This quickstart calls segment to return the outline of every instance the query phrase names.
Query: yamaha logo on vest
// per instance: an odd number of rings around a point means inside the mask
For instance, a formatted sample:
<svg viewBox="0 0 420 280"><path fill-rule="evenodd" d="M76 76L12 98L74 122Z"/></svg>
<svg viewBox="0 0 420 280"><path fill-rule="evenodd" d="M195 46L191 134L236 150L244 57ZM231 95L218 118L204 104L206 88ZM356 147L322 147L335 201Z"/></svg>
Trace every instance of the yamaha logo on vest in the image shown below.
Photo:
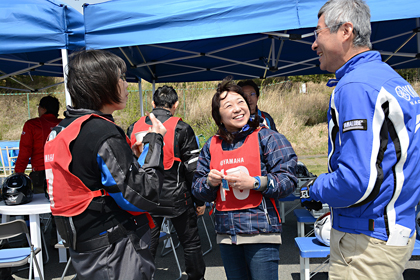
<svg viewBox="0 0 420 280"><path fill-rule="evenodd" d="M220 166L222 166L226 164L231 164L244 163L244 159L242 156L241 158L237 158L225 159L220 161Z"/></svg>

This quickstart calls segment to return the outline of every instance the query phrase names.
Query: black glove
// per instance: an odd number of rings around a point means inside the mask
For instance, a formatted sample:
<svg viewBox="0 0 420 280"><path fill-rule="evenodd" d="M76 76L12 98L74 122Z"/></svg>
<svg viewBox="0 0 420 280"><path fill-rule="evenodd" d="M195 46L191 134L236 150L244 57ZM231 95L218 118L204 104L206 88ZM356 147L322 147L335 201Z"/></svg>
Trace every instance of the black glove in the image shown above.
<svg viewBox="0 0 420 280"><path fill-rule="evenodd" d="M309 210L321 210L322 208L322 204L320 201L316 201L311 198L309 194L309 189L314 183L316 179L316 178L309 180L301 187L300 194L301 206L304 207Z"/></svg>

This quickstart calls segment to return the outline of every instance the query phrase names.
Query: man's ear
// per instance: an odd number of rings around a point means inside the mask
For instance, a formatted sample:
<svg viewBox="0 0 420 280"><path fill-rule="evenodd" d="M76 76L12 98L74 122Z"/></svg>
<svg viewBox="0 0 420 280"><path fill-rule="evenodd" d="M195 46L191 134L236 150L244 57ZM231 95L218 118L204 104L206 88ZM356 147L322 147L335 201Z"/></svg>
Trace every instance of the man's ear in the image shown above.
<svg viewBox="0 0 420 280"><path fill-rule="evenodd" d="M179 101L176 101L176 102L173 106L174 110L175 108L176 110L179 105Z"/></svg>
<svg viewBox="0 0 420 280"><path fill-rule="evenodd" d="M153 100L152 103L152 107L155 108L156 108L156 106Z"/></svg>
<svg viewBox="0 0 420 280"><path fill-rule="evenodd" d="M343 39L346 40L353 39L354 34L353 33L354 28L353 23L349 22L347 22L342 25L342 29L341 32L343 32Z"/></svg>

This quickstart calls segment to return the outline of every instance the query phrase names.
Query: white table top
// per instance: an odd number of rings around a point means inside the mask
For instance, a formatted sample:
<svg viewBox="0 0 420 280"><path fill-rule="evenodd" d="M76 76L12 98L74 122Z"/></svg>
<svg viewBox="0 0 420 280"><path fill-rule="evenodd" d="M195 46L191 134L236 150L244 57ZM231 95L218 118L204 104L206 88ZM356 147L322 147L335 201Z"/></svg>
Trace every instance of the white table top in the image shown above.
<svg viewBox="0 0 420 280"><path fill-rule="evenodd" d="M26 215L37 214L50 213L51 211L50 207L50 203L44 194L34 194L31 202L25 204L17 205L5 205L4 201L0 201L0 214L11 215Z"/></svg>

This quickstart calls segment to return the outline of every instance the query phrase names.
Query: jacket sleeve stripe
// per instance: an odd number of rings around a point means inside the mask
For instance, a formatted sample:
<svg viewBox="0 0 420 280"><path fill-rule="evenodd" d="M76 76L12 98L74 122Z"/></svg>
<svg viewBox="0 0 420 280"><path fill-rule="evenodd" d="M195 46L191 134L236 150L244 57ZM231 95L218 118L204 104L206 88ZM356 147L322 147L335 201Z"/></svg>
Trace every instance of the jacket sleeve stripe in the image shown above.
<svg viewBox="0 0 420 280"><path fill-rule="evenodd" d="M410 141L409 138L407 128L405 125L403 112L398 102L394 96L389 93L383 88L380 92L387 96L390 104L390 109L389 118L392 123L394 127L396 132L396 138L392 139L395 147L400 149L395 151L397 155L397 162L393 169L395 178L394 194L386 208L388 219L388 224L390 229L393 229L396 223L396 213L394 205L396 201L399 197L404 183L405 177L403 170L407 157L407 153ZM399 145L396 144L398 141Z"/></svg>

